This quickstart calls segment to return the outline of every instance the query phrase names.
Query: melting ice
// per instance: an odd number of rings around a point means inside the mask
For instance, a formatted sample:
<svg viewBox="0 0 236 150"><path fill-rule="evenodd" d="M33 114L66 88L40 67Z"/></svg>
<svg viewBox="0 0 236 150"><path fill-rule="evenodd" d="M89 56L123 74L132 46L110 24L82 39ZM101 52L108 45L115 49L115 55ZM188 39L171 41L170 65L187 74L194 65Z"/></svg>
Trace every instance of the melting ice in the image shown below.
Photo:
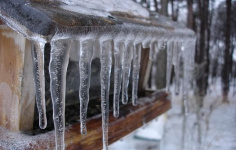
<svg viewBox="0 0 236 150"><path fill-rule="evenodd" d="M32 41L32 52L33 64L33 68L36 91L36 102L38 110L39 118L39 126L41 129L45 129L47 125L46 111L45 100L45 87L44 68L44 50L45 42L40 42Z"/></svg>
<svg viewBox="0 0 236 150"><path fill-rule="evenodd" d="M112 53L114 57L114 78L113 113L114 117L119 117L119 106L120 98L123 104L128 104L128 90L130 74L132 71L132 104L137 106L138 94L138 87L141 57L142 43L134 43L134 40L128 40L116 41L111 39L103 40L105 39L99 41L101 68L100 76L101 78L101 102L102 118L103 140L103 149L108 149L108 132L109 110L109 101L110 79L112 64ZM60 150L64 149L64 132L65 120L64 116L65 106L65 84L66 74L69 56L70 40L56 39L51 42L52 47L50 65L51 89L51 93L53 104L53 113L55 132L56 148ZM184 65L183 91L185 108L187 114L187 92L190 76L190 72L193 67L193 62L192 62L194 55L190 49L194 49L194 40L189 43L178 41L167 41L167 73L166 77L167 87L167 91L169 88L172 68L172 64L174 66L176 89L176 93L179 93L180 75L180 58L183 57ZM93 57L95 41L92 39L85 39L81 38L77 41L80 43L79 58L80 80L80 87L79 91L80 103L80 114L81 134L86 134L87 130L86 125L87 113L87 109L89 101L89 94L91 71L91 62ZM44 43L36 42L32 42L32 49L34 62L35 82L37 90L37 103L40 120L40 128L46 128L46 120L44 96L44 63L43 59ZM151 42L151 40L149 45L151 48L149 55L150 60L154 60L159 51L158 42ZM183 47L183 52L181 49Z"/></svg>
<svg viewBox="0 0 236 150"><path fill-rule="evenodd" d="M61 150L65 149L64 140L65 119L65 94L66 80L66 76L67 68L69 60L69 52L71 41L69 40L57 40L51 42L51 48L52 46L51 52L50 63L49 67L50 79L51 96L53 105L53 115L55 132L56 150Z"/></svg>
<svg viewBox="0 0 236 150"><path fill-rule="evenodd" d="M79 57L80 57L79 61L80 77L80 87L79 91L80 105L80 116L81 130L81 134L86 134L87 131L86 126L87 111L89 100L89 91L90 85L91 67L91 63L93 55L93 45L94 41L92 40L83 40L85 41L81 41L81 46L80 53Z"/></svg>

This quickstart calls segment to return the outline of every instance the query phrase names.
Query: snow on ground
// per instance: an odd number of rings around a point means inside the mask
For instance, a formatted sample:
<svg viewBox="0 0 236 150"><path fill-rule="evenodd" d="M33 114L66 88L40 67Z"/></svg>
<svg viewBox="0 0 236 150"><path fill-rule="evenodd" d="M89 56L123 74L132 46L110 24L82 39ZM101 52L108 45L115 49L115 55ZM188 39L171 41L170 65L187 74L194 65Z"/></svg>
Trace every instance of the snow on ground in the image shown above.
<svg viewBox="0 0 236 150"><path fill-rule="evenodd" d="M116 142L109 147L109 150L116 150L120 149L125 150L236 150L236 99L233 95L232 87L228 97L228 102L222 102L221 90L220 81L216 81L213 85L210 86L208 93L205 97L199 97L193 96L193 92L189 94L189 112L188 116L184 116L182 110L182 100L181 95L178 96L172 95L172 109L167 112L166 114L159 118L158 122L154 121L147 125L145 125L145 129L139 129L126 137L121 141ZM199 107L200 103L203 100L202 107ZM162 136L162 131L164 132Z"/></svg>

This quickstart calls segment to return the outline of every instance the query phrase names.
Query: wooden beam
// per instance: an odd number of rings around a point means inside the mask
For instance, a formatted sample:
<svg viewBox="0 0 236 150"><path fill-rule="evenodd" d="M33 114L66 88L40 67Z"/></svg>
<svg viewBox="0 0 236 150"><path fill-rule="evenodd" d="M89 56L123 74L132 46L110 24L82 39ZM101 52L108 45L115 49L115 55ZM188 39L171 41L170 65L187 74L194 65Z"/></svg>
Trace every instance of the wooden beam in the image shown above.
<svg viewBox="0 0 236 150"><path fill-rule="evenodd" d="M164 93L160 93L152 96L152 98L148 97L139 99L139 106L132 106L132 104L128 104L121 108L119 118L114 118L111 110L109 117L109 145L115 142L143 125L143 124L148 122L165 112L170 108L170 102L167 98L168 94ZM101 126L102 122L101 115L99 115L88 120L87 125L88 129L88 133L84 136L80 134L80 125L79 123L66 127L65 134L65 142L67 150L83 150L98 149L102 149L102 130ZM26 136L22 134L21 135L14 133L5 133L8 131L0 129L0 148L6 148L10 149L12 148L32 150L38 150L53 149L55 145L54 140L54 131L45 134L41 134L36 136ZM21 136L22 140L18 140ZM4 145L8 146L10 147L4 147Z"/></svg>

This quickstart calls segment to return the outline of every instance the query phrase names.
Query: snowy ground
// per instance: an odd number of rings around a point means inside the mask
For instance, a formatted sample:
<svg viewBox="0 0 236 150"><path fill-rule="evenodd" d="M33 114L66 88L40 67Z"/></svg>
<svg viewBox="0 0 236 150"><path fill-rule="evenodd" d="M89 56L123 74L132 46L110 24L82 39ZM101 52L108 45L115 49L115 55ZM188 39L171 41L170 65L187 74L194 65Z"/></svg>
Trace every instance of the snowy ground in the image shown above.
<svg viewBox="0 0 236 150"><path fill-rule="evenodd" d="M188 116L183 115L182 110L182 103L181 96L173 96L172 100L172 109L168 111L165 115L159 117L158 121L153 121L142 128L132 133L126 137L121 141L116 142L109 147L109 150L116 150L120 149L125 150L236 150L236 99L233 95L232 88L228 97L228 102L222 102L220 82L219 81L214 84L210 86L208 93L204 98L193 96L193 93L190 93L189 98L189 108L190 112L189 112ZM203 107L199 108L199 101L203 100Z"/></svg>

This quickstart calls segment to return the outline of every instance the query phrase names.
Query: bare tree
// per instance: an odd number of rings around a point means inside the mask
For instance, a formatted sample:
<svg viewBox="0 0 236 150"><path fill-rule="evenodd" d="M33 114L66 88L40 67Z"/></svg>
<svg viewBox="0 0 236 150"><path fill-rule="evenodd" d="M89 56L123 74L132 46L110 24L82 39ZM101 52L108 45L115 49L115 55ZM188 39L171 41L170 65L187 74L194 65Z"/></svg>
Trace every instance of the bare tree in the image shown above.
<svg viewBox="0 0 236 150"><path fill-rule="evenodd" d="M179 6L178 2L180 1L176 0L171 0L171 4L172 14L171 13L172 19L173 21L177 21L178 19Z"/></svg>
<svg viewBox="0 0 236 150"><path fill-rule="evenodd" d="M160 14L165 15L163 16L168 16L168 0L161 0L161 7Z"/></svg>
<svg viewBox="0 0 236 150"><path fill-rule="evenodd" d="M195 20L193 10L193 0L187 0L187 11L188 9L187 18L187 27L191 29L195 30Z"/></svg>
<svg viewBox="0 0 236 150"><path fill-rule="evenodd" d="M224 95L223 101L227 101L227 97L229 89L230 75L230 73L232 69L232 54L230 46L231 44L231 25L231 14L232 0L226 0L226 16L225 33L225 45L224 58L224 62L222 72L222 80L223 86L222 84L223 97Z"/></svg>
<svg viewBox="0 0 236 150"><path fill-rule="evenodd" d="M209 0L199 0L197 1L198 9L198 14L200 25L199 31L198 44L196 54L196 62L199 64L205 64L201 69L203 70L201 76L196 80L197 84L198 94L201 95L205 95L208 87L208 83L209 65L209 47L207 46L208 44L208 40L207 40L210 35L208 35L208 31L209 25L208 19L209 21Z"/></svg>

